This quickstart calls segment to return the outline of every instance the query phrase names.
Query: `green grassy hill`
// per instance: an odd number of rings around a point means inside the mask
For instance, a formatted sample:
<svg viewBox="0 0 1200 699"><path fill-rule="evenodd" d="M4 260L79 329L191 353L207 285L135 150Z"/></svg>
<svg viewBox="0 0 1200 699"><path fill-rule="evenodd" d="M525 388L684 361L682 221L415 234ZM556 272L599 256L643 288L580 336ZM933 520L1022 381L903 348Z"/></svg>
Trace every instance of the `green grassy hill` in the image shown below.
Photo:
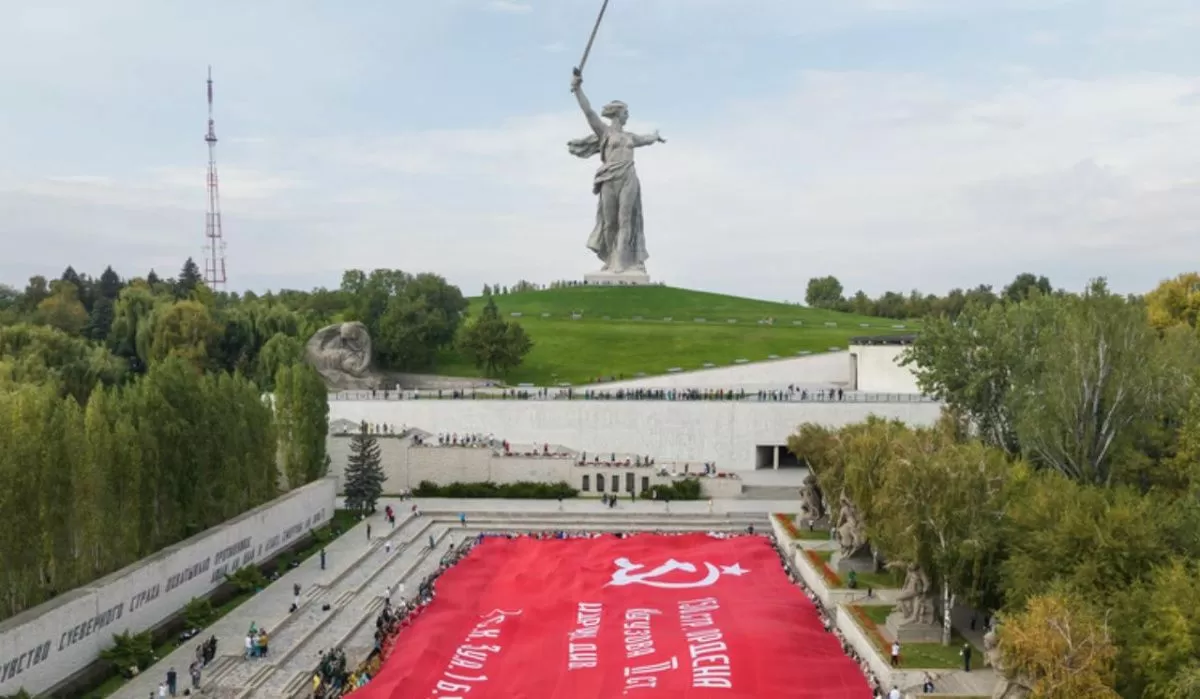
<svg viewBox="0 0 1200 699"><path fill-rule="evenodd" d="M575 287L495 296L496 304L505 318L520 312L519 321L535 343L524 364L505 378L511 384L526 382L545 385L567 382L580 385L604 377L634 378L638 374L665 374L669 368L700 369L707 363L727 367L739 359L758 361L774 356L787 357L806 351L816 353L847 346L849 337L911 332L913 325L897 330L895 321L671 287L647 286L639 287ZM480 374L474 367L453 355L444 356L439 365L439 374L469 376ZM484 302L482 298L472 298L470 312L475 314Z"/></svg>

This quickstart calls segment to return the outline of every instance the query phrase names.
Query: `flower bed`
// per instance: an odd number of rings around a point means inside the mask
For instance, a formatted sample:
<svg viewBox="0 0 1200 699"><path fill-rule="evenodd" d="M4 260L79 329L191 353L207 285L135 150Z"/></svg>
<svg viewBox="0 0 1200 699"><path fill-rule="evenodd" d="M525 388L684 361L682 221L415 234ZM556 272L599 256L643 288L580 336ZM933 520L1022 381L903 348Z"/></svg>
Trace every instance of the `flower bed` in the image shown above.
<svg viewBox="0 0 1200 699"><path fill-rule="evenodd" d="M811 549L804 549L804 553L812 565L818 569L827 585L833 588L838 588L842 586L842 581L835 571L829 566L822 552Z"/></svg>
<svg viewBox="0 0 1200 699"><path fill-rule="evenodd" d="M792 517L783 513L774 513L773 516L785 530L790 538L797 539L801 536L799 531L795 525Z"/></svg>
<svg viewBox="0 0 1200 699"><path fill-rule="evenodd" d="M855 621L867 635L875 647L882 653L888 652L889 644L880 630L878 625L861 605L847 605Z"/></svg>

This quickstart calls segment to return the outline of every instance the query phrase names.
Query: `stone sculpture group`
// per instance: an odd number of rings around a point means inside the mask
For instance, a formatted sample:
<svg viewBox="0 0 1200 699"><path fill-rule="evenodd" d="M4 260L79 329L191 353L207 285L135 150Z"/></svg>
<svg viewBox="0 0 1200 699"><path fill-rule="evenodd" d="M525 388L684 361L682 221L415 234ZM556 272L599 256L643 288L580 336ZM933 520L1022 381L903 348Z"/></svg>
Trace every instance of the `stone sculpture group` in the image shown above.
<svg viewBox="0 0 1200 699"><path fill-rule="evenodd" d="M852 501L847 493L843 490L840 497L838 512L838 517L835 529L841 557L847 559L860 555L866 551L868 542L864 523L858 509Z"/></svg>
<svg viewBox="0 0 1200 699"><path fill-rule="evenodd" d="M360 322L347 322L326 326L317 331L308 341L305 348L305 360L315 368L330 387L342 390L367 390L379 387L383 378L372 369L372 345L366 326Z"/></svg>
<svg viewBox="0 0 1200 699"><path fill-rule="evenodd" d="M902 589L895 599L899 623L904 624L912 624L929 625L934 623L934 612L931 595L932 587L929 577L918 564L908 564L906 571L906 576Z"/></svg>

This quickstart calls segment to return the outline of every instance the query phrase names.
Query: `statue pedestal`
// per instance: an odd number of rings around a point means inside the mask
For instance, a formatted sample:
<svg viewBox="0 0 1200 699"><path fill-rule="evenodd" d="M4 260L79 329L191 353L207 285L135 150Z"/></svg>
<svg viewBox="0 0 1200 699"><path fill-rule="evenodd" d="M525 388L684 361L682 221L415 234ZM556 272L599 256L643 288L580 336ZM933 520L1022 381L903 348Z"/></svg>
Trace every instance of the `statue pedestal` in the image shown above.
<svg viewBox="0 0 1200 699"><path fill-rule="evenodd" d="M853 571L857 573L871 573L875 572L877 567L875 559L869 552L863 553L859 553L849 557L844 557L840 552L834 554L831 558L830 563L831 567L838 573L846 573Z"/></svg>
<svg viewBox="0 0 1200 699"><path fill-rule="evenodd" d="M584 274L584 284L594 286L637 286L650 284L650 277L646 272L638 271L629 271L617 273L601 271Z"/></svg>
<svg viewBox="0 0 1200 699"><path fill-rule="evenodd" d="M939 643L942 639L943 627L939 624L917 624L905 622L897 611L888 616L885 626L891 637L903 644L907 642L926 643Z"/></svg>

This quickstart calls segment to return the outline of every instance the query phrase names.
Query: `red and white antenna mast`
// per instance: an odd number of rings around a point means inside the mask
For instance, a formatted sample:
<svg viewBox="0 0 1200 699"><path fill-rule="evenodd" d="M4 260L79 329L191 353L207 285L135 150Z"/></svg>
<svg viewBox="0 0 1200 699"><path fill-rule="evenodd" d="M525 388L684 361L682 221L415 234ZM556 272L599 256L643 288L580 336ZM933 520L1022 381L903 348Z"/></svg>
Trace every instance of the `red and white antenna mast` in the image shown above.
<svg viewBox="0 0 1200 699"><path fill-rule="evenodd" d="M207 178L208 206L206 217L205 282L213 291L223 291L226 283L225 250L222 229L217 167L215 154L217 141L213 115L213 84L211 66L209 66L207 85L208 119L208 129L205 139L208 145L209 156Z"/></svg>

